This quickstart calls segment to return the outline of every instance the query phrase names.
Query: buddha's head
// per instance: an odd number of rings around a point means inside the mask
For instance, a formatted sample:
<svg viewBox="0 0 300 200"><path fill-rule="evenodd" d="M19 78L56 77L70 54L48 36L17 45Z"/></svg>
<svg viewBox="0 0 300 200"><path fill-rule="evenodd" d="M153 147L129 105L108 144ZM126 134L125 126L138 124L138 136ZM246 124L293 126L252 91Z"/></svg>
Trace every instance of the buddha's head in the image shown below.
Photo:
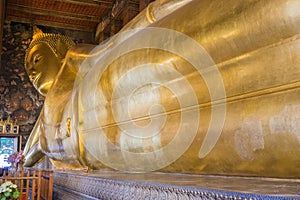
<svg viewBox="0 0 300 200"><path fill-rule="evenodd" d="M69 38L65 36L58 34L54 34L44 33L36 27L34 27L34 32L33 39L30 44L26 52L25 59L25 68L28 75L35 88L39 91L39 93L45 96L49 90L57 75L62 65L62 62L65 57L67 52L75 43Z"/></svg>

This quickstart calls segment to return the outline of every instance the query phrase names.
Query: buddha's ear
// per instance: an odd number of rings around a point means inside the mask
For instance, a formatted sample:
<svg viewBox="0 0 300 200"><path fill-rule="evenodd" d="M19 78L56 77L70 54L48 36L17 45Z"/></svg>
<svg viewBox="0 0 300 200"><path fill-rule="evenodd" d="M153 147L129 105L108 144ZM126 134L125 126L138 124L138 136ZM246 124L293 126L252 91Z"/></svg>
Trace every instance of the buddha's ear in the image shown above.
<svg viewBox="0 0 300 200"><path fill-rule="evenodd" d="M57 53L63 58L65 58L68 48L66 44L64 43L62 39L59 38L56 43L56 45Z"/></svg>

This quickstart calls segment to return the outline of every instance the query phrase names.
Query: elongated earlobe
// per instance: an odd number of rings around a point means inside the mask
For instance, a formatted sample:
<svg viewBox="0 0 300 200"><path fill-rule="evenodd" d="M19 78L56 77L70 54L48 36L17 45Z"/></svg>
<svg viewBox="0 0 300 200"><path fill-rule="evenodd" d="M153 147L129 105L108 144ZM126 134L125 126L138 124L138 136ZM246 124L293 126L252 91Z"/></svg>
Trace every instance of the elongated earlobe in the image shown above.
<svg viewBox="0 0 300 200"><path fill-rule="evenodd" d="M66 44L59 38L56 43L56 47L57 53L61 58L61 59L65 58L68 48Z"/></svg>

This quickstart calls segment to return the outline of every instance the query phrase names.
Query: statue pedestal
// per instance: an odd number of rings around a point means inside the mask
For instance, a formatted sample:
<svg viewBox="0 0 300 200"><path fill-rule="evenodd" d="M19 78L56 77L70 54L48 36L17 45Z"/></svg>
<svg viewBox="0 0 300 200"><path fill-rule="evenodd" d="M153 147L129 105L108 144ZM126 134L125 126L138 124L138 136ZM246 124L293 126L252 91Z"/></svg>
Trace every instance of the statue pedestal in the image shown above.
<svg viewBox="0 0 300 200"><path fill-rule="evenodd" d="M201 175L196 175L169 173L160 173L156 172L148 173L130 173L110 171L94 171L86 173L80 172L62 172L56 171L54 178L54 198L65 200L82 199L86 200L93 199L126 199L130 200L151 199L180 199L244 199L289 199L300 198L299 189L300 179L281 179L253 177L235 177L223 176Z"/></svg>

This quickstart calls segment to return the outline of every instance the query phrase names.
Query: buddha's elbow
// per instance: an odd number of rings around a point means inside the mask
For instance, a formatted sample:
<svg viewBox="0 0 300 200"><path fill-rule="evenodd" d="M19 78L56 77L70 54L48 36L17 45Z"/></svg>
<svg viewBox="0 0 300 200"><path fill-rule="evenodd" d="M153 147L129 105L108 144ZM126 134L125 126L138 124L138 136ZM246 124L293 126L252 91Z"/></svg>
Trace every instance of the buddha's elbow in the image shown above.
<svg viewBox="0 0 300 200"><path fill-rule="evenodd" d="M44 154L39 147L38 144L35 144L34 146L30 148L27 152L24 152L25 156L25 161L24 166L27 167L31 167L35 165L41 161L44 157Z"/></svg>

